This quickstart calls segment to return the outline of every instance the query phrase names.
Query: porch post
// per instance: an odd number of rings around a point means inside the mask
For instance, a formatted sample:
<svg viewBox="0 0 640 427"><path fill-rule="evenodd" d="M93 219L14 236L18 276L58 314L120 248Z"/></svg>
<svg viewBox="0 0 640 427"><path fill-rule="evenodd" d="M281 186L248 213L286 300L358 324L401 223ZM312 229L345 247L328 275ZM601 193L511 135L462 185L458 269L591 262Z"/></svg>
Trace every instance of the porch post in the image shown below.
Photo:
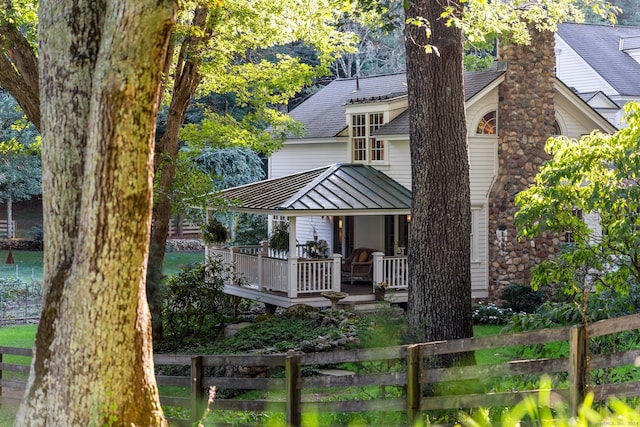
<svg viewBox="0 0 640 427"><path fill-rule="evenodd" d="M373 268L372 281L374 287L381 282L384 281L383 272L383 262L384 254L381 252L375 252L372 254L373 258Z"/></svg>
<svg viewBox="0 0 640 427"><path fill-rule="evenodd" d="M292 215L289 219L289 254L288 261L289 267L288 282L288 298L297 298L297 277L298 265L296 237L296 217Z"/></svg>
<svg viewBox="0 0 640 427"><path fill-rule="evenodd" d="M263 292L264 288L264 265L263 252L258 252L257 256L258 262L258 290Z"/></svg>
<svg viewBox="0 0 640 427"><path fill-rule="evenodd" d="M332 271L333 273L331 277L332 283L331 287L333 291L340 292L341 290L341 265L342 255L334 253L332 256L333 261L332 266Z"/></svg>

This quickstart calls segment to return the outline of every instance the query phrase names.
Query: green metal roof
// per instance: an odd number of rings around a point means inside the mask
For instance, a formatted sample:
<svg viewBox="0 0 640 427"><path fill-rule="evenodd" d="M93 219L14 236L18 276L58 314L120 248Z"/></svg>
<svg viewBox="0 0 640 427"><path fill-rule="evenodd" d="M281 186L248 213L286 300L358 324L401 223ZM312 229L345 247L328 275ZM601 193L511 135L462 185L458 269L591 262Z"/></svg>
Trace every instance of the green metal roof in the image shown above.
<svg viewBox="0 0 640 427"><path fill-rule="evenodd" d="M221 196L235 205L229 209L233 211L294 216L335 215L400 214L409 213L411 205L411 191L396 181L371 166L359 164L334 164L325 167L236 187L222 191Z"/></svg>

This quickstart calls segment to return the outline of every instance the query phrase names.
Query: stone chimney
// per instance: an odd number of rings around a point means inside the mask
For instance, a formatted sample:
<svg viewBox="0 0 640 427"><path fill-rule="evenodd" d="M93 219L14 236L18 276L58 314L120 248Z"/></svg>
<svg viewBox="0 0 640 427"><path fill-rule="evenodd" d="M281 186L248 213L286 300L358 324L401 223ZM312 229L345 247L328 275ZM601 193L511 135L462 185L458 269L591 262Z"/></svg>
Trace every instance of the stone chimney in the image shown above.
<svg viewBox="0 0 640 427"><path fill-rule="evenodd" d="M500 60L505 61L507 69L505 81L499 87L498 132L498 174L489 196L489 278L490 297L498 297L501 288L511 283L528 284L531 276L530 269L541 260L553 255L558 250L560 243L555 236L543 236L535 240L517 241L514 223L515 204L514 196L531 185L541 166L549 157L544 151L545 142L554 132L555 113L554 104L554 69L555 65L554 36L552 32L539 32L532 29L532 43L528 46L509 44L502 47Z"/></svg>

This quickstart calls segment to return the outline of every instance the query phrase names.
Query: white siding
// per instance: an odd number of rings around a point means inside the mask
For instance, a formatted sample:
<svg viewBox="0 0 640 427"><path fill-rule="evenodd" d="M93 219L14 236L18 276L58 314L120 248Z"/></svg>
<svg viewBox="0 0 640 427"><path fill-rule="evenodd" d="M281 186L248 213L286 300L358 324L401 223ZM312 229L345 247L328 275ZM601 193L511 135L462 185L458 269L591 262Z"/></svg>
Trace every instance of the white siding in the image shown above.
<svg viewBox="0 0 640 427"><path fill-rule="evenodd" d="M479 256L479 260L471 262L471 272L472 294L473 298L484 298L488 296L488 253L488 209L486 204L479 206L472 206L472 211L477 209L478 241L477 241Z"/></svg>
<svg viewBox="0 0 640 427"><path fill-rule="evenodd" d="M386 167L377 168L390 177L411 190L411 167L409 145L408 139L406 140L399 140L387 141L389 160L389 165Z"/></svg>
<svg viewBox="0 0 640 427"><path fill-rule="evenodd" d="M283 148L271 156L269 168L270 172L270 178L275 178L288 175L294 173L317 168L337 163L345 163L349 162L347 147L347 143L304 143L300 144L285 144Z"/></svg>
<svg viewBox="0 0 640 427"><path fill-rule="evenodd" d="M617 93L613 87L612 87L594 70L568 45L556 34L556 45L555 49L556 53L556 74L567 86L572 87L582 93L589 92L601 91L608 95L613 95Z"/></svg>
<svg viewBox="0 0 640 427"><path fill-rule="evenodd" d="M573 104L569 103L567 99L556 94L555 99L555 107L556 115L566 136L573 138L578 138L583 135L591 133L593 130L598 128L597 124L582 114Z"/></svg>
<svg viewBox="0 0 640 427"><path fill-rule="evenodd" d="M367 247L380 250L380 251L384 252L385 245L384 238L384 216L370 216L358 216L354 217L354 247Z"/></svg>

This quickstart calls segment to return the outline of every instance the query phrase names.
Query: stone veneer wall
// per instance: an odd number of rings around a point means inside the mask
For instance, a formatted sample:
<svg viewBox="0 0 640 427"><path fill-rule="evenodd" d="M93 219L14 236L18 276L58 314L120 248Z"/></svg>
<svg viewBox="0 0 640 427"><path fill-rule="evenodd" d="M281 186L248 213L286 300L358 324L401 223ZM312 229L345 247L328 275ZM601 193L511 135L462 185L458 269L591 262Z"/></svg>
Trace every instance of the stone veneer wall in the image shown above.
<svg viewBox="0 0 640 427"><path fill-rule="evenodd" d="M530 269L541 260L557 252L560 243L555 236L543 236L534 240L518 241L514 224L515 205L514 200L515 195L531 185L541 165L549 157L544 151L545 140L553 133L555 117L554 100L554 37L552 32L541 33L533 30L533 40L530 46L518 46L510 44L502 48L500 58L507 63L506 79L499 87L498 134L498 175L489 196L489 298L497 298L501 288L510 283L528 284L531 276Z"/></svg>

